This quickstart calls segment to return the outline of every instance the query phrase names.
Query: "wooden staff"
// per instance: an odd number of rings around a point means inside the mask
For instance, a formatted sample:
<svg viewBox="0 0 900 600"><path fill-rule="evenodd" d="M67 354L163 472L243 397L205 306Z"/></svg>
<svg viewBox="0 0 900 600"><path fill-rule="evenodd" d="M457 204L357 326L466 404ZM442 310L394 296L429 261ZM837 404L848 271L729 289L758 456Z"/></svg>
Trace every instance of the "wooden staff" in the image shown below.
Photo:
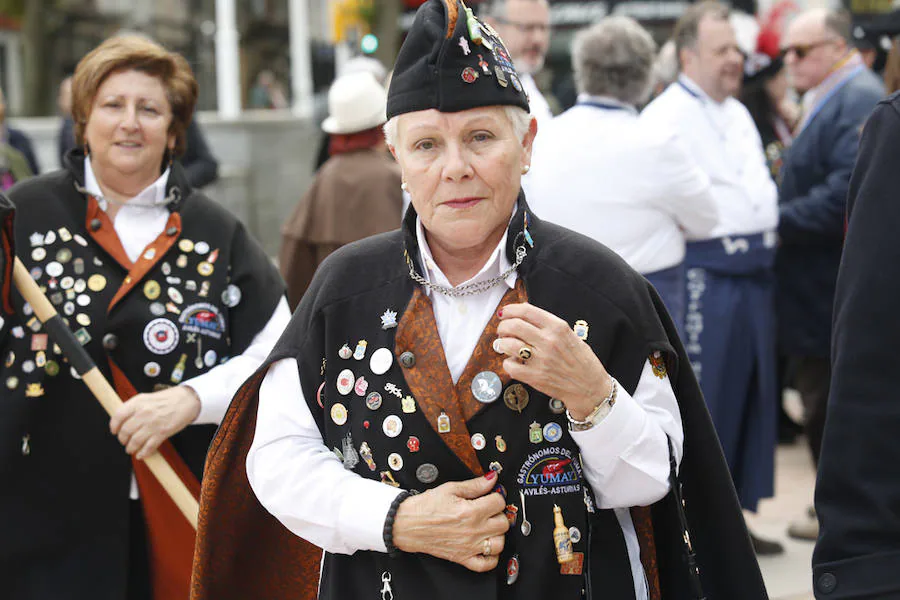
<svg viewBox="0 0 900 600"><path fill-rule="evenodd" d="M110 416L124 403L94 363L30 275L17 256L14 261L13 281L23 297L32 307L36 316L43 324L55 343L60 347L72 366L99 402ZM156 452L143 460L147 466L195 530L197 529L199 509L198 502L162 455Z"/></svg>

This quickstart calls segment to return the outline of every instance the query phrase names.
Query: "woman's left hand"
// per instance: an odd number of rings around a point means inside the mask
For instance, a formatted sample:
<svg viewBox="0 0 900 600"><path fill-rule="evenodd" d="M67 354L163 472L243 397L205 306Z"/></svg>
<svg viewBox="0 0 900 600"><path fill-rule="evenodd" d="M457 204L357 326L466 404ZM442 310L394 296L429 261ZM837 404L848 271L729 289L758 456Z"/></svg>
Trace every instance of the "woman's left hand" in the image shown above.
<svg viewBox="0 0 900 600"><path fill-rule="evenodd" d="M498 311L501 321L498 328L498 339L493 343L494 350L507 355L502 366L511 377L563 402L574 419L584 419L590 414L601 400L608 396L612 388L612 379L601 362L588 345L578 337L568 323L549 312L527 303L505 305ZM519 353L524 347L531 351L531 356L523 361Z"/></svg>
<svg viewBox="0 0 900 600"><path fill-rule="evenodd" d="M200 411L200 400L196 392L188 386L177 386L159 392L135 395L116 410L110 421L110 431L116 435L128 454L134 455L139 461L154 453L163 442L183 429L195 420Z"/></svg>

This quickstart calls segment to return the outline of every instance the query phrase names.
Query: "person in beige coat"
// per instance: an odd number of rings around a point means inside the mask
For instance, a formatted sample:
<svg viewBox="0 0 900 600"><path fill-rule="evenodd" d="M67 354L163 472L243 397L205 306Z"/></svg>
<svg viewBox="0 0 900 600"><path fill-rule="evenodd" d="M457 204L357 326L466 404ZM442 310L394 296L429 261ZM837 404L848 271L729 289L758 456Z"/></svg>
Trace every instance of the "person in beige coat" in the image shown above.
<svg viewBox="0 0 900 600"><path fill-rule="evenodd" d="M385 120L386 92L372 74L359 72L345 75L335 80L329 92L329 117L322 123L323 130L330 135L330 157L318 172L312 185L296 207L282 229L282 244L279 255L280 270L287 284L288 300L292 310L296 307L310 283L319 264L339 247L366 237L399 228L403 206L400 170L388 152L381 128Z"/></svg>

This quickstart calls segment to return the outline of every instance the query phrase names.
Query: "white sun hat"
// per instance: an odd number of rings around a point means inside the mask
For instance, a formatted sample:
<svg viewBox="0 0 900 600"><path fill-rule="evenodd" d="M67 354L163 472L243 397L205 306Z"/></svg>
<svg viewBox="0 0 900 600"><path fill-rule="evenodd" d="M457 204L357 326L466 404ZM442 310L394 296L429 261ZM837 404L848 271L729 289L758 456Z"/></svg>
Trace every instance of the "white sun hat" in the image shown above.
<svg viewBox="0 0 900 600"><path fill-rule="evenodd" d="M322 124L322 129L329 134L349 134L364 131L384 124L386 120L386 91L370 72L357 72L340 76L333 83L328 94L329 115Z"/></svg>

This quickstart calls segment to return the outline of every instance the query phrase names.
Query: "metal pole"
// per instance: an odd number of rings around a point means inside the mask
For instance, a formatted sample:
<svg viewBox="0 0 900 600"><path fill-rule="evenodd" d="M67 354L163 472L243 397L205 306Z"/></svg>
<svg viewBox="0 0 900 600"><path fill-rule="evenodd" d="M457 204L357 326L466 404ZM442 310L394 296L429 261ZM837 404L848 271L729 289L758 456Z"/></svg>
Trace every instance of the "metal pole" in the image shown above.
<svg viewBox="0 0 900 600"><path fill-rule="evenodd" d="M309 19L307 0L288 0L289 20L291 75L293 101L292 110L295 115L302 118L308 118L312 116L313 110L313 87L311 67Z"/></svg>
<svg viewBox="0 0 900 600"><path fill-rule="evenodd" d="M230 119L237 118L241 111L241 91L239 77L240 72L239 49L239 39L236 20L235 0L216 0L216 72L219 117Z"/></svg>

